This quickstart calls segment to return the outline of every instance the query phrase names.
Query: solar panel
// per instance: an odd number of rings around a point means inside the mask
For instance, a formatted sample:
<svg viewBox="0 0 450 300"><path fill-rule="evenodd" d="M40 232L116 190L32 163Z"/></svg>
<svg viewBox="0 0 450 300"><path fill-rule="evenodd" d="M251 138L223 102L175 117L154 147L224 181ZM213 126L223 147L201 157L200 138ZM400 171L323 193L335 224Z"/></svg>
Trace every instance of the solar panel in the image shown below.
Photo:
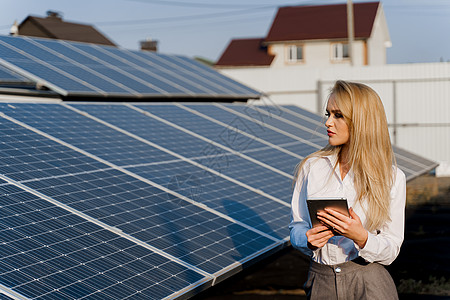
<svg viewBox="0 0 450 300"><path fill-rule="evenodd" d="M291 185L285 181L291 179L291 175L261 163L250 160L246 158L242 158L243 154L234 154L228 150L218 146L202 136L197 135L193 135L181 129L168 124L168 120L159 120L125 106L119 105L111 105L105 110L102 105L88 104L72 104L70 105L103 120L141 138L159 145L172 152L194 161L218 173L235 179L247 185L288 203L291 192ZM271 176L261 176L269 172ZM159 130L148 130L152 128L156 128Z"/></svg>
<svg viewBox="0 0 450 300"><path fill-rule="evenodd" d="M0 66L0 84L5 85L3 84L20 83L31 83L32 81L9 69L1 65Z"/></svg>
<svg viewBox="0 0 450 300"><path fill-rule="evenodd" d="M80 103L15 103L0 103L0 249L0 292L15 298L163 299L186 298L230 276L248 264L269 255L287 245L293 167L303 157L321 147L324 138L311 132L317 127L316 121L286 107L256 107L239 105ZM396 149L400 167L410 171L411 176L427 171L435 164L425 159L418 159L405 151Z"/></svg>
<svg viewBox="0 0 450 300"><path fill-rule="evenodd" d="M303 157L289 151L280 154L280 149L285 150L276 145L259 138L251 129L246 127L246 123L237 117L229 123L219 122L215 119L211 120L187 110L183 109L184 106L179 107L171 105L137 105L137 107L200 135L231 149L247 155L273 167L283 171L288 174L292 174L293 166Z"/></svg>
<svg viewBox="0 0 450 300"><path fill-rule="evenodd" d="M120 97L135 98L197 98L201 97L207 98L245 99L258 97L260 93L222 75L209 67L203 66L189 58L137 51L128 50L114 47L56 40L21 37L0 36L0 63L27 77L39 82L64 96Z"/></svg>
<svg viewBox="0 0 450 300"><path fill-rule="evenodd" d="M240 128L254 136L262 139L272 144L286 149L290 146L295 145L301 145L302 151L291 152L298 155L302 158L309 154L322 148L320 144L313 140L311 141L311 135L308 135L308 140L299 137L274 127L267 124L272 117L269 115L264 115L254 110L250 106L236 105L231 106L215 105L206 105L196 104L194 105L183 105L183 107L187 107L201 113L212 117L231 127ZM233 109L229 110L225 109L228 107L234 107L243 111L239 114L235 114Z"/></svg>
<svg viewBox="0 0 450 300"><path fill-rule="evenodd" d="M159 299L170 296L182 289L211 279L171 260L85 219L45 200L14 185L2 181L0 185L0 238L1 242L0 261L0 280L5 292L13 296L17 293L27 298L54 299L77 299L85 297L92 299L118 298ZM158 277L166 280L155 281Z"/></svg>
<svg viewBox="0 0 450 300"><path fill-rule="evenodd" d="M142 164L142 160L134 148L120 147L125 144L148 150L147 162L152 160L153 164L140 166L139 170L147 174L146 178L160 184L166 184L179 175L180 169L185 174L191 174L201 180L198 187L207 188L208 179L212 175L200 168L191 166L184 162L178 163L178 167L169 167L177 164L163 164L165 160L171 162L176 158L116 131L114 132L109 128L59 105L53 104L40 105L35 109L36 105L24 105L16 104L14 108L3 105L3 111L9 116L24 122L36 129L47 133L89 153L96 154L103 159L109 159L122 158L128 154L131 158L125 161L129 165L123 165L124 161L120 159L123 168L133 170L131 166ZM166 192L149 189L146 182L143 187L139 184L142 180L125 176L118 171L105 166L96 170L88 169L83 173L55 177L48 176L26 181L26 185L91 216L100 219L109 225L121 228L126 220L129 224L134 217L127 217L127 209L120 210L122 205L133 211L135 219L142 215L150 216L152 210L140 212L138 206L132 203L144 204L143 194L154 195L156 204L161 198L166 200L168 196ZM226 188L228 192L235 190L233 195L226 194L212 199L203 196L206 192L200 192L197 201L203 203L207 202L211 208L221 207L223 212L233 213L232 209L224 212L225 201L231 202L231 198L238 196L248 201L256 199L266 206L260 217L269 212L278 213L285 218L289 211L288 207L264 198L257 194L225 180L213 183ZM285 238L288 234L287 230L284 225L286 220L280 219L268 219L276 226L271 230L280 234L277 238ZM256 205L236 220L244 222L260 210ZM174 214L178 205L172 207L160 208L158 212L169 211ZM148 235L149 228L139 228L133 225L133 230ZM150 244L155 243L155 247L165 243L153 236ZM161 222L154 224L140 220L140 224L146 224L152 228L157 225L162 226ZM176 192L190 196L190 189ZM118 141L117 147L109 147L114 139ZM111 213L119 214L120 218L109 215ZM27 144L20 146L23 150L27 149ZM33 142L39 139L32 134ZM179 204L181 200L176 198L175 204ZM205 248L201 244L197 244L197 248ZM217 253L210 253L216 256L221 256ZM266 240L273 244L273 239ZM165 168L159 169L162 163ZM205 227L209 232L212 228ZM163 171L166 176L160 176ZM138 155L133 162L134 155ZM218 271L217 266L213 273ZM39 166L45 164L41 161ZM153 211L157 208L154 204ZM223 248L221 253L226 253ZM242 207L238 207L242 213ZM114 209L109 206L114 205Z"/></svg>

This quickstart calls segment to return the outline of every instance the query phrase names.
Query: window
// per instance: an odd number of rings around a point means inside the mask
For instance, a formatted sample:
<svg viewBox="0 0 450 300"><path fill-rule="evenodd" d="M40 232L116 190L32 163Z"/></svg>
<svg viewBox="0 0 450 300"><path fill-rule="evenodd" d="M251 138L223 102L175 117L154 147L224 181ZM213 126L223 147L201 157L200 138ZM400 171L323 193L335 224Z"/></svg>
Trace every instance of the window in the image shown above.
<svg viewBox="0 0 450 300"><path fill-rule="evenodd" d="M332 45L332 60L340 61L349 58L349 47L347 43L337 43Z"/></svg>
<svg viewBox="0 0 450 300"><path fill-rule="evenodd" d="M287 58L288 62L295 62L302 61L303 59L303 50L302 46L298 45L289 45L287 49Z"/></svg>

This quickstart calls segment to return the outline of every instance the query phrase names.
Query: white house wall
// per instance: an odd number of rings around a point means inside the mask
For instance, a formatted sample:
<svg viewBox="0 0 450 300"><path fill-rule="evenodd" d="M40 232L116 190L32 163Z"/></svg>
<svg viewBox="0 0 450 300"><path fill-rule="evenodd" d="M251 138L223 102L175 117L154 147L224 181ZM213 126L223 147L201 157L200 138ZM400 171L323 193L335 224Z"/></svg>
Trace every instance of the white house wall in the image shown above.
<svg viewBox="0 0 450 300"><path fill-rule="evenodd" d="M371 37L367 40L368 56L368 65L382 65L386 64L387 59L386 54L386 47L391 45L388 29L386 22L383 9L379 9L376 16L373 27Z"/></svg>
<svg viewBox="0 0 450 300"><path fill-rule="evenodd" d="M275 56L270 68L285 68L294 66L305 67L324 67L338 65L350 65L350 60L334 61L331 59L332 55L332 44L328 41L309 41L309 42L294 44L303 46L303 54L304 58L303 61L297 62L288 62L287 57L287 45L291 44L274 44L269 46L269 53ZM365 47L363 41L355 41L353 48L355 54L354 59L354 65L364 65L364 57Z"/></svg>
<svg viewBox="0 0 450 300"><path fill-rule="evenodd" d="M390 126L391 136L396 145L442 164L437 170L437 175L450 176L450 63L430 63L428 64L410 64L355 67L342 66L324 67L291 66L290 68L258 68L234 69L219 69L220 72L251 87L264 92L277 104L295 104L310 111L322 114L324 105L333 82L338 79L358 81L365 83L374 88L378 93L383 101Z"/></svg>

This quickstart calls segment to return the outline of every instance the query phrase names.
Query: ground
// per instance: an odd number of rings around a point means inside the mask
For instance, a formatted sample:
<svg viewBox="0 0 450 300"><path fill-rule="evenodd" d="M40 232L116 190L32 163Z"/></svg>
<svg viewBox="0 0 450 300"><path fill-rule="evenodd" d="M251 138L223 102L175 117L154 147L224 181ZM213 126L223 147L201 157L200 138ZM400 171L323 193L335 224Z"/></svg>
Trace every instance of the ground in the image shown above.
<svg viewBox="0 0 450 300"><path fill-rule="evenodd" d="M396 260L388 269L396 284L401 300L450 299L450 177L443 177L437 178L430 175L423 175L407 183L407 199L405 239L400 254ZM306 278L308 266L308 259L299 252L289 247L207 290L193 297L194 300L274 300L297 300L306 299L302 286Z"/></svg>

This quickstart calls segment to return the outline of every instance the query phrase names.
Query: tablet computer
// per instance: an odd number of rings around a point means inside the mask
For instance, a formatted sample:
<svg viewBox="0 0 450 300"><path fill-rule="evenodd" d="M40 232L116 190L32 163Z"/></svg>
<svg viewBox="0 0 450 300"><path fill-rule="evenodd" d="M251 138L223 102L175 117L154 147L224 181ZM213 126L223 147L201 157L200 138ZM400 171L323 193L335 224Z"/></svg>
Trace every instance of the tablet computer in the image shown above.
<svg viewBox="0 0 450 300"><path fill-rule="evenodd" d="M315 227L322 224L317 218L317 212L322 211L326 208L331 208L349 217L348 207L346 198L336 198L324 197L322 198L307 198L307 205L309 212L310 217L312 226Z"/></svg>

